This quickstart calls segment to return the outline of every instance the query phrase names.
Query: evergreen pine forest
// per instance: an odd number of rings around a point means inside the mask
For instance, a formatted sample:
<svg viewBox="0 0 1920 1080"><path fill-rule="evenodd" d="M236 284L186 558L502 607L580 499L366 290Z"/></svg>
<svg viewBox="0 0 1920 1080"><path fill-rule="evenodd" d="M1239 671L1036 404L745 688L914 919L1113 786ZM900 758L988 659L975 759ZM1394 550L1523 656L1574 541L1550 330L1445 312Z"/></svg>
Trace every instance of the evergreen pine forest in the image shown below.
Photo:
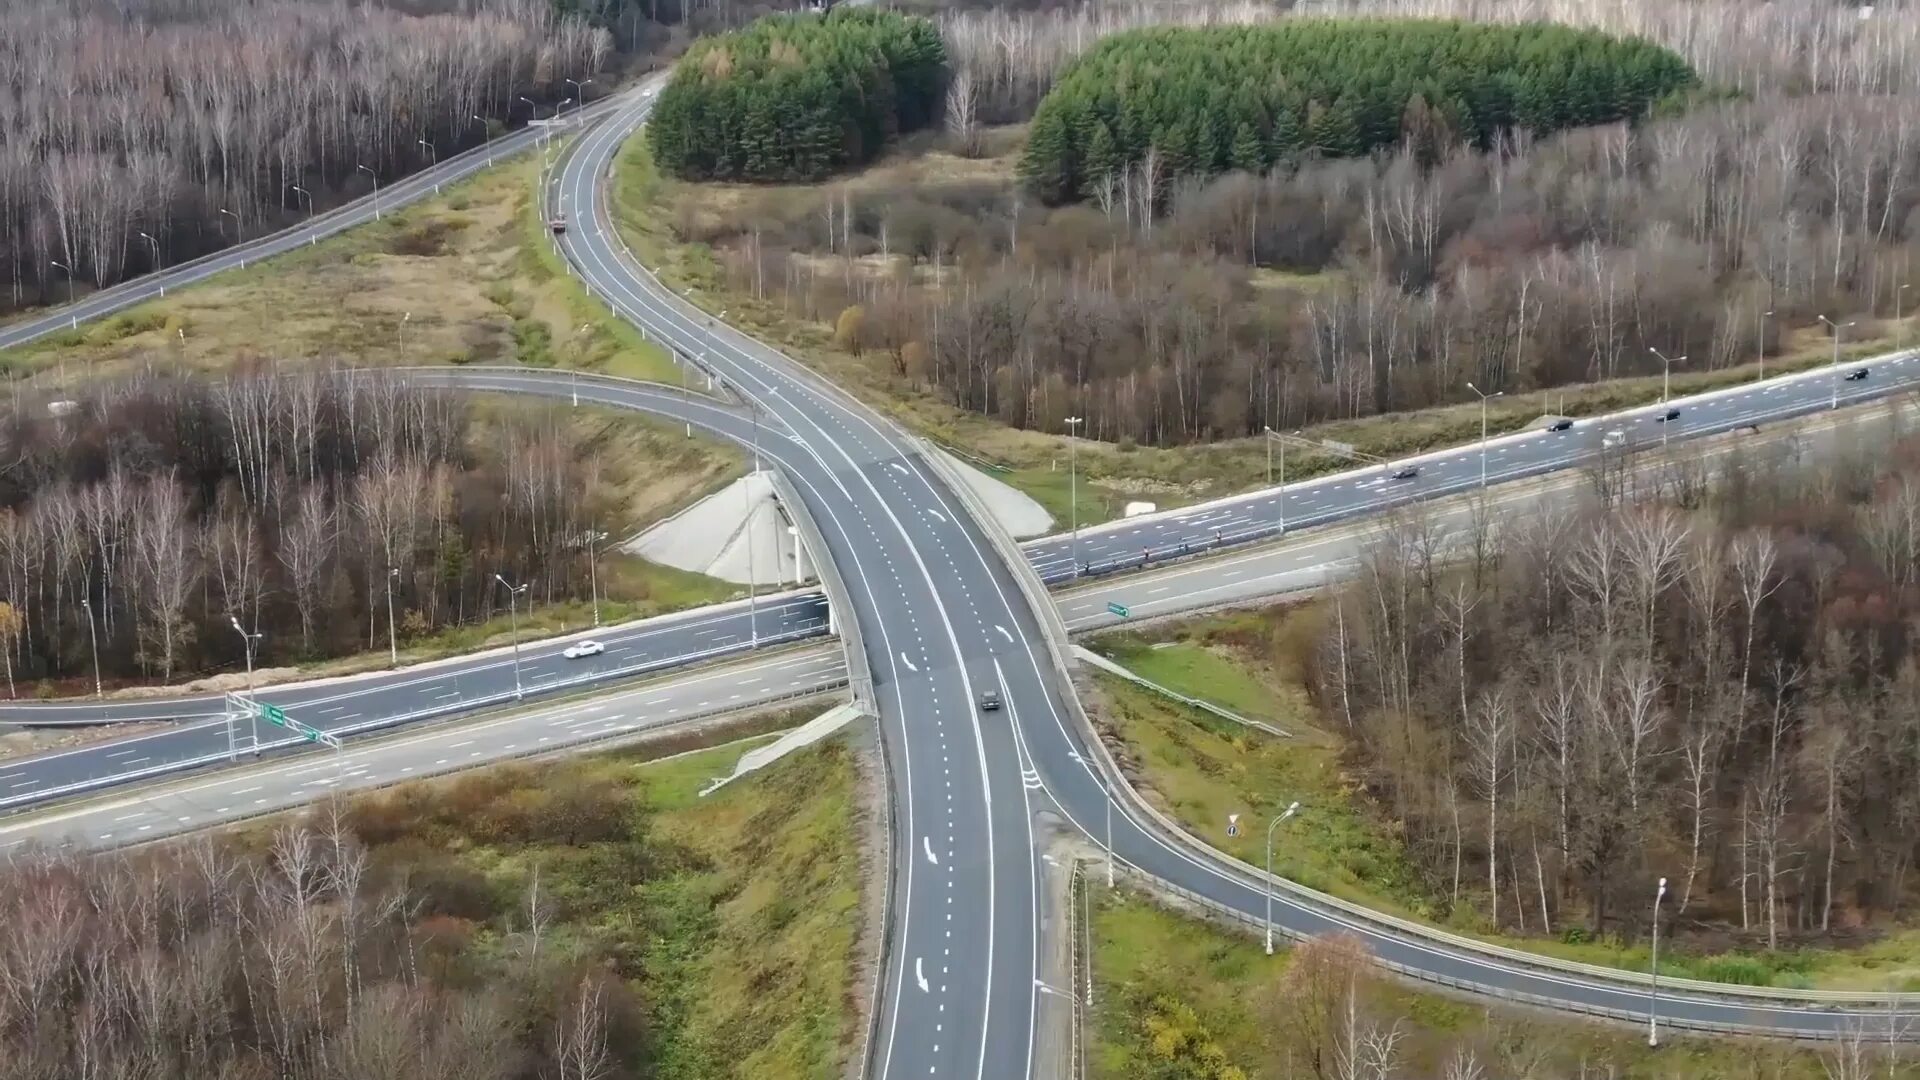
<svg viewBox="0 0 1920 1080"><path fill-rule="evenodd" d="M1485 149L1501 132L1521 127L1537 134L1640 117L1661 99L1693 85L1694 74L1682 58L1661 46L1587 30L1545 24L1491 25L1450 21L1301 19L1266 25L1147 29L1110 36L1069 67L1038 107L1021 167L1023 178L1043 199L1056 203L1080 200L1155 154L1154 180L1211 175L1234 169L1258 172L1312 151L1327 157L1358 156L1408 137L1423 153L1437 154L1455 139Z"/></svg>
<svg viewBox="0 0 1920 1080"><path fill-rule="evenodd" d="M661 94L647 133L658 166L682 179L765 182L815 180L873 159L895 135L919 128L937 118L946 78L945 50L936 27L925 19L872 10L836 10L824 16L798 14L766 17L737 32L701 40L690 50Z"/></svg>

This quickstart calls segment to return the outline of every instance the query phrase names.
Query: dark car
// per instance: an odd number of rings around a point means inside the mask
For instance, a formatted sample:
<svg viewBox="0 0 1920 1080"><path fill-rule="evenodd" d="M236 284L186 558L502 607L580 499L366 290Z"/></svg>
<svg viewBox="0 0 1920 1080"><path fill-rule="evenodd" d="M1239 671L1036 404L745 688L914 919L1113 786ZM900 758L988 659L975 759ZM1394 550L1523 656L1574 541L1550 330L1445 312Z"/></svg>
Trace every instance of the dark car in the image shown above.
<svg viewBox="0 0 1920 1080"><path fill-rule="evenodd" d="M979 701L980 709L986 712L999 711L1001 703L998 691L989 689L981 693Z"/></svg>
<svg viewBox="0 0 1920 1080"><path fill-rule="evenodd" d="M1562 418L1552 422L1546 430L1553 432L1563 432L1571 429L1574 425L1574 421L1570 418Z"/></svg>
<svg viewBox="0 0 1920 1080"><path fill-rule="evenodd" d="M1417 477L1419 471L1417 467L1409 465L1410 466L1404 466L1393 472L1391 478L1395 480L1409 480Z"/></svg>
<svg viewBox="0 0 1920 1080"><path fill-rule="evenodd" d="M1675 407L1667 410L1657 418L1657 422L1665 423L1677 420L1681 416L1681 411Z"/></svg>
<svg viewBox="0 0 1920 1080"><path fill-rule="evenodd" d="M1848 373L1845 377L1845 381L1865 381L1869 376L1869 369L1865 368L1858 368Z"/></svg>

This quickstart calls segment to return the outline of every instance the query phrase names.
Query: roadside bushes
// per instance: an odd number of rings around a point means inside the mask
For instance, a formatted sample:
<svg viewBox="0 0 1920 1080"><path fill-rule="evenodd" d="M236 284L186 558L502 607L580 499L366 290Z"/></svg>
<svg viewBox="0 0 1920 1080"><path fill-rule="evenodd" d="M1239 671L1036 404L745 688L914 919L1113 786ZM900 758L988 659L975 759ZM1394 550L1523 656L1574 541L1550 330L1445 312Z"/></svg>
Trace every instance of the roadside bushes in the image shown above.
<svg viewBox="0 0 1920 1080"><path fill-rule="evenodd" d="M936 28L927 20L871 10L841 10L822 17L802 14L764 17L743 30L698 42L681 62L661 96L648 127L649 143L659 167L685 179L765 181L812 180L872 159L892 136L927 125L938 113L946 75L944 48Z"/></svg>
<svg viewBox="0 0 1920 1080"><path fill-rule="evenodd" d="M1405 139L1430 160L1458 141L1485 148L1502 132L1521 127L1536 134L1639 117L1656 101L1693 83L1692 69L1675 53L1646 42L1549 24L1494 25L1432 20L1302 20L1267 25L1148 29L1111 36L1068 68L1037 109L1020 172L1048 202L1071 201L1120 184L1149 188L1180 175L1207 176L1235 169L1256 173L1311 151L1327 157L1354 157Z"/></svg>

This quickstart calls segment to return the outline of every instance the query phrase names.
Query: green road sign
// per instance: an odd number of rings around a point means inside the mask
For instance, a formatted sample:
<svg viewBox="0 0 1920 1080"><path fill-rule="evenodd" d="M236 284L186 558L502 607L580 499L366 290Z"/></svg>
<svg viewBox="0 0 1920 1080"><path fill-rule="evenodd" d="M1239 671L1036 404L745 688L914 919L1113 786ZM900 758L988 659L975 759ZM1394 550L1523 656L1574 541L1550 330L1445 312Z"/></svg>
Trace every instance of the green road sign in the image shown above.
<svg viewBox="0 0 1920 1080"><path fill-rule="evenodd" d="M1128 607L1116 602L1109 602L1106 609L1112 614L1121 618L1125 618L1129 616L1130 612Z"/></svg>
<svg viewBox="0 0 1920 1080"><path fill-rule="evenodd" d="M260 708L262 717L270 723L284 728L289 726L289 720L285 712L279 707L269 704L262 704Z"/></svg>

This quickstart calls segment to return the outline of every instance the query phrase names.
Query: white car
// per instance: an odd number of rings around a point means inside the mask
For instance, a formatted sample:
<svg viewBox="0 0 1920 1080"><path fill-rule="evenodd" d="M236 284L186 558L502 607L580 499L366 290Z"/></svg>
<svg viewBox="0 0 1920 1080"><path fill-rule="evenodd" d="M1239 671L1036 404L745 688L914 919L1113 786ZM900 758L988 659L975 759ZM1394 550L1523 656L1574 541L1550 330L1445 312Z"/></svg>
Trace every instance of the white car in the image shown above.
<svg viewBox="0 0 1920 1080"><path fill-rule="evenodd" d="M563 656L568 659L577 659L601 654L605 652L605 644L592 640L583 640L570 646L563 650Z"/></svg>

